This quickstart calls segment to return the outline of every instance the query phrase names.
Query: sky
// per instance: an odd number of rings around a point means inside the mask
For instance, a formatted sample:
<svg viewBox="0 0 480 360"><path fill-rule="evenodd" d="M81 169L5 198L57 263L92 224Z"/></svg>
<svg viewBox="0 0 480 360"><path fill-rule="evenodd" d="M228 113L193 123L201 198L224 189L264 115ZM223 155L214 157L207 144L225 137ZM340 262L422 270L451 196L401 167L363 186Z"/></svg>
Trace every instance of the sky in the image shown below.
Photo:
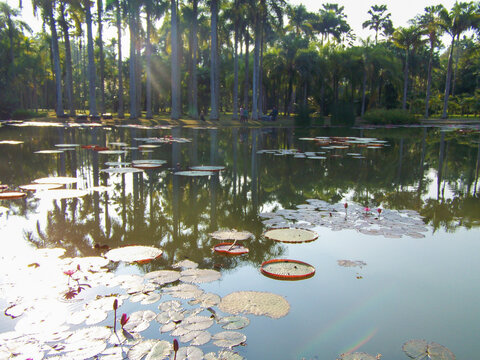
<svg viewBox="0 0 480 360"><path fill-rule="evenodd" d="M362 23L369 19L368 11L374 4L379 5L386 4L388 10L391 14L393 25L395 27L408 25L408 21L417 15L423 13L425 7L442 3L447 9L451 9L455 1L451 0L434 1L432 0L381 0L377 1L365 0L331 0L323 2L316 0L287 0L290 4L297 5L303 3L310 12L317 12L322 7L322 3L336 3L344 7L344 12L347 16L347 21L354 31L355 35L359 38L365 39L368 35L374 37L374 31L362 28ZM34 18L30 0L23 0L23 4L24 8L22 13L23 19L32 27L35 32L41 31L41 20ZM18 8L18 0L6 0L11 7ZM115 35L115 31L111 29L113 36Z"/></svg>

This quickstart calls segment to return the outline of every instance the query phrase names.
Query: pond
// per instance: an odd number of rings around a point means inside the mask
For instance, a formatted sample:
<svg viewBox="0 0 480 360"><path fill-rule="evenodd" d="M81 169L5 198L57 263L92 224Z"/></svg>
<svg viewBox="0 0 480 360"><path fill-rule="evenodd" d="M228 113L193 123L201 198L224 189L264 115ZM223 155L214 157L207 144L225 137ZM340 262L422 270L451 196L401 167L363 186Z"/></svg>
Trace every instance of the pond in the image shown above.
<svg viewBox="0 0 480 360"><path fill-rule="evenodd" d="M55 356L114 358L143 358L142 346L149 349L160 342L140 342L147 339L161 340L173 359L172 340L179 339L180 350L191 345L189 358L201 358L197 351L216 359L225 346L231 359L335 359L346 353L363 352L386 359L408 359L401 347L409 340L423 339L446 346L459 360L479 357L480 304L480 202L479 195L480 139L478 127L312 128L230 128L121 125L115 126L26 122L3 125L0 129L0 183L9 186L3 191L26 193L22 198L0 200L0 304L4 313L0 320L0 359L13 354L32 359ZM291 282L261 271L263 262L275 259L288 259L306 263L315 272ZM221 242L210 235L218 230L246 231L252 235L239 243L249 252L232 256L216 252L212 248ZM277 296L242 308L238 319L220 320L235 313L222 304L230 294L258 294ZM265 235L267 229L298 228L315 234L309 241L290 241ZM144 246L156 252L150 261L122 261L135 256L135 247L113 260L109 251L128 245ZM115 348L113 299L119 300L115 330L122 337L120 318L123 313L131 317L124 329L134 338ZM214 170L186 176L174 173L203 165L220 166ZM133 160L164 160L144 162L143 170L131 166ZM186 329L186 318L195 317L199 321ZM280 298L284 310L269 306ZM37 192L23 187L36 181ZM41 184L59 182L56 190ZM234 339L220 338L226 330ZM207 272L187 269L196 265Z"/></svg>

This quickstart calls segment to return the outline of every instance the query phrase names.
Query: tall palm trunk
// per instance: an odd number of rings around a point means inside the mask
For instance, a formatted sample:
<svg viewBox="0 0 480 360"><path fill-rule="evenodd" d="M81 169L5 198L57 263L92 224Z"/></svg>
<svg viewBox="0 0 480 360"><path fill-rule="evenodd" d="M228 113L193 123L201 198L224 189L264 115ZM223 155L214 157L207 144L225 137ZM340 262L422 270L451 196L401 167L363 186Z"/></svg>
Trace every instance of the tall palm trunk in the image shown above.
<svg viewBox="0 0 480 360"><path fill-rule="evenodd" d="M219 80L218 71L218 34L217 30L218 22L218 0L211 0L211 50L210 83L211 103L210 120L219 120L219 96L218 92L219 88L218 84Z"/></svg>
<svg viewBox="0 0 480 360"><path fill-rule="evenodd" d="M180 84L180 66L179 62L178 33L178 29L177 0L171 0L171 47L172 49L171 56L171 119L176 120L180 118L181 107Z"/></svg>
<svg viewBox="0 0 480 360"><path fill-rule="evenodd" d="M105 111L105 86L104 88L105 78L104 52L103 45L103 24L102 20L103 10L103 4L102 0L97 0L97 10L98 22L97 20L98 26L99 51L100 73L100 91L101 95L100 112L102 115Z"/></svg>
<svg viewBox="0 0 480 360"><path fill-rule="evenodd" d="M239 66L238 61L238 48L239 32L238 19L238 15L235 15L234 26L234 75L233 98L233 117L232 115L233 120L238 120L239 116L238 115L239 106L238 105L238 90L239 86L238 82L238 70ZM238 0L235 0L235 9L238 5Z"/></svg>
<svg viewBox="0 0 480 360"><path fill-rule="evenodd" d="M152 52L150 40L151 30L151 18L149 12L147 8L146 19L147 26L146 43L146 118L150 120L153 116L152 111L152 81L151 76L152 78L151 67L151 54Z"/></svg>
<svg viewBox="0 0 480 360"><path fill-rule="evenodd" d="M47 7L47 13L51 34L52 52L54 72L55 76L56 92L56 116L60 117L64 115L63 108L62 85L61 80L60 58L59 51L58 40L55 21L53 14L52 4L50 3Z"/></svg>
<svg viewBox="0 0 480 360"><path fill-rule="evenodd" d="M451 95L454 96L455 96L456 83L457 76L458 66L460 55L460 49L458 45L457 45L457 49L455 57L455 68L453 72L453 77ZM457 44L460 44L459 43L459 38L460 34L458 34L457 37Z"/></svg>
<svg viewBox="0 0 480 360"><path fill-rule="evenodd" d="M249 80L249 40L250 40L248 32L248 27L246 27L245 30L244 34L245 38L245 53L244 80L244 88L243 99L244 107L248 108Z"/></svg>
<svg viewBox="0 0 480 360"><path fill-rule="evenodd" d="M404 85L403 94L402 109L405 110L406 110L407 95L408 83L409 63L409 48L407 48L406 51L405 59L404 76Z"/></svg>
<svg viewBox="0 0 480 360"><path fill-rule="evenodd" d="M431 93L432 72L433 62L434 44L434 40L432 39L431 38L430 43L429 64L428 64L427 85L426 91L425 112L425 118L427 119L429 116L429 104Z"/></svg>
<svg viewBox="0 0 480 360"><path fill-rule="evenodd" d="M193 0L192 2L193 4L192 25L190 37L191 41L191 50L192 54L191 58L190 81L190 91L191 93L190 98L189 113L192 118L198 119L198 88L197 65L198 41L198 37L197 33L198 29L198 0Z"/></svg>
<svg viewBox="0 0 480 360"><path fill-rule="evenodd" d="M252 120L258 120L258 96L259 94L258 89L259 81L258 77L259 73L259 64L260 42L260 21L258 13L255 17L255 37L254 60L253 68L252 91L252 114L251 116Z"/></svg>
<svg viewBox="0 0 480 360"><path fill-rule="evenodd" d="M137 99L136 76L136 67L135 63L136 53L135 45L136 31L135 17L134 13L135 9L130 5L129 14L129 22L130 44L129 72L129 84L130 106L130 119L137 119Z"/></svg>
<svg viewBox="0 0 480 360"><path fill-rule="evenodd" d="M451 42L449 55L447 69L444 98L444 104L442 116L442 120L447 118L448 105L448 101L450 93L450 88L452 73L452 68L453 52L454 48L455 38L456 37L452 36L452 42Z"/></svg>
<svg viewBox="0 0 480 360"><path fill-rule="evenodd" d="M75 116L75 109L73 99L73 78L71 48L70 40L69 35L69 29L68 24L65 18L65 9L64 7L65 3L61 1L60 6L60 24L64 36L65 54L65 72L66 88L67 106L69 110L69 116Z"/></svg>
<svg viewBox="0 0 480 360"><path fill-rule="evenodd" d="M96 100L96 96L95 92L96 88L96 74L94 56L93 36L92 31L92 19L90 7L90 1L85 1L85 10L87 29L87 42L88 64L88 70L89 92L89 111L91 116L97 116Z"/></svg>
<svg viewBox="0 0 480 360"><path fill-rule="evenodd" d="M123 88L122 53L122 43L121 38L122 40L121 31L122 33L121 24L121 10L120 5L118 0L117 0L116 5L117 9L116 10L116 22L117 30L118 58L117 62L118 80L118 117L122 119L124 116L124 107Z"/></svg>

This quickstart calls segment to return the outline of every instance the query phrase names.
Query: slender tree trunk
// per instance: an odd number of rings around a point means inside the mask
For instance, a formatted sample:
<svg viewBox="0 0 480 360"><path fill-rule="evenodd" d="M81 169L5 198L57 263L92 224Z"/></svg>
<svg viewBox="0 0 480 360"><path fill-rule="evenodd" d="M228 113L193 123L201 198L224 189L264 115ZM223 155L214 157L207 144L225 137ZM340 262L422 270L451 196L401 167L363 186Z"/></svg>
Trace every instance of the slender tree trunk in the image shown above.
<svg viewBox="0 0 480 360"><path fill-rule="evenodd" d="M452 42L451 42L449 55L447 69L444 98L444 105L443 109L442 118L445 119L447 118L448 105L448 101L450 92L450 86L452 74L452 62L455 39L455 37L452 37Z"/></svg>
<svg viewBox="0 0 480 360"><path fill-rule="evenodd" d="M403 94L402 109L405 110L406 110L407 97L408 83L409 62L409 50L407 47L406 52L405 59L404 78L404 85Z"/></svg>
<svg viewBox="0 0 480 360"><path fill-rule="evenodd" d="M102 0L97 0L98 31L99 47L100 69L100 91L101 95L100 112L102 115L105 111L105 86L104 88L105 78L104 52L103 45L103 24L102 20L103 10L103 4Z"/></svg>
<svg viewBox="0 0 480 360"><path fill-rule="evenodd" d="M69 35L69 29L68 24L65 18L65 13L64 2L60 2L60 13L61 19L60 23L64 37L65 53L65 68L66 88L67 106L69 110L69 116L75 116L75 109L73 99L73 89L72 64L71 47Z"/></svg>
<svg viewBox="0 0 480 360"><path fill-rule="evenodd" d="M361 114L362 119L365 113L366 101L366 96L367 78L367 69L364 69L363 79L362 84L362 95Z"/></svg>
<svg viewBox="0 0 480 360"><path fill-rule="evenodd" d="M16 75L15 66L14 61L15 63L15 58L14 53L15 55L14 46L14 33L13 22L12 22L10 14L9 14L7 19L8 27L8 31L9 45L10 45L9 49L9 53L10 65L8 68L8 72L10 76L10 81L14 82L15 80Z"/></svg>
<svg viewBox="0 0 480 360"><path fill-rule="evenodd" d="M130 106L130 119L136 119L137 115L137 101L136 76L137 78L135 60L136 56L135 41L136 33L136 29L134 9L130 5L129 18L130 47L129 72L129 84Z"/></svg>
<svg viewBox="0 0 480 360"><path fill-rule="evenodd" d="M193 19L191 33L191 39L192 41L191 46L192 50L191 67L190 77L191 79L191 93L190 116L195 119L198 119L198 88L197 65L198 41L198 0L193 0Z"/></svg>
<svg viewBox="0 0 480 360"><path fill-rule="evenodd" d="M219 99L218 88L219 90L218 81L218 34L217 30L218 24L218 0L212 0L211 3L211 55L210 78L211 106L210 120L219 120Z"/></svg>
<svg viewBox="0 0 480 360"><path fill-rule="evenodd" d="M117 7L116 12L117 40L118 48L117 46L118 52L117 66L118 76L118 117L122 120L124 117L124 108L123 85L123 75L122 52L122 43L121 38L122 40L121 17L121 10L120 5L118 0L116 2Z"/></svg>
<svg viewBox="0 0 480 360"><path fill-rule="evenodd" d="M428 119L429 115L429 104L431 93L432 70L433 64L433 63L434 41L432 39L430 42L430 47L429 62L428 66L427 83L426 93L425 110L425 118Z"/></svg>
<svg viewBox="0 0 480 360"><path fill-rule="evenodd" d="M258 94L259 92L258 101L258 117L262 119L263 113L263 108L264 104L263 99L263 58L264 36L263 26L265 18L262 14L260 25L260 53L259 57L258 78ZM263 5L262 8L263 9L265 5Z"/></svg>
<svg viewBox="0 0 480 360"><path fill-rule="evenodd" d="M171 69L171 119L176 120L180 118L181 109L180 78L180 71L178 41L178 17L177 12L178 8L177 4L177 0L171 0Z"/></svg>
<svg viewBox="0 0 480 360"><path fill-rule="evenodd" d="M258 96L259 94L258 89L259 81L258 77L259 73L259 64L260 42L260 19L258 14L256 14L255 19L255 37L254 60L253 69L252 92L252 111L251 116L252 120L258 120Z"/></svg>
<svg viewBox="0 0 480 360"><path fill-rule="evenodd" d="M244 78L244 82L243 107L248 108L249 80L249 39L248 28L245 28L245 57Z"/></svg>
<svg viewBox="0 0 480 360"><path fill-rule="evenodd" d="M233 120L238 120L239 116L238 115L238 108L239 110L238 101L238 74L238 44L239 32L237 15L235 15L234 32L234 76L233 99L233 117L232 115ZM238 5L238 0L235 0L235 7L239 6Z"/></svg>
<svg viewBox="0 0 480 360"><path fill-rule="evenodd" d="M135 11L135 68L136 80L135 84L136 88L136 102L137 102L136 106L137 114L136 113L137 118L141 118L142 100L142 88L141 84L142 74L142 69L140 49L140 43L139 30L141 27L140 15L138 7Z"/></svg>
<svg viewBox="0 0 480 360"><path fill-rule="evenodd" d="M458 46L459 42L459 37L460 35L458 33L457 38L457 50L455 56L455 66L453 76L452 86L451 95L454 96L455 96L456 83L458 66L460 54L460 47Z"/></svg>
<svg viewBox="0 0 480 360"><path fill-rule="evenodd" d="M47 9L49 22L51 33L52 52L54 72L55 76L56 92L56 116L61 117L64 115L63 106L62 88L61 79L60 58L59 51L58 40L55 21L53 14L53 10L50 5Z"/></svg>
<svg viewBox="0 0 480 360"><path fill-rule="evenodd" d="M97 116L96 100L96 96L95 92L96 88L96 74L94 56L93 36L92 31L92 19L90 6L90 2L86 0L85 5L85 10L87 29L87 42L88 64L88 71L89 93L89 111L91 116Z"/></svg>
<svg viewBox="0 0 480 360"><path fill-rule="evenodd" d="M152 81L151 76L152 78L151 67L151 54L152 52L150 40L151 28L151 18L149 12L147 8L146 19L147 24L146 55L146 118L150 120L153 116L152 111Z"/></svg>

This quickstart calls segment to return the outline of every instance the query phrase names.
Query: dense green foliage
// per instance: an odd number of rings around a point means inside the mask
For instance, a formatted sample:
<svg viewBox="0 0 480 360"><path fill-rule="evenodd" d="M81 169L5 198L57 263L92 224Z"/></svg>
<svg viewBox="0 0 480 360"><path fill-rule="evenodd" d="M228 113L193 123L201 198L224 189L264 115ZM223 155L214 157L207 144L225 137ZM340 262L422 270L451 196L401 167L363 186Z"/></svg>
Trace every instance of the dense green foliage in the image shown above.
<svg viewBox="0 0 480 360"><path fill-rule="evenodd" d="M399 109L375 109L370 111L366 112L363 119L368 122L374 124L406 124L415 122L415 116L411 113L405 110Z"/></svg>
<svg viewBox="0 0 480 360"><path fill-rule="evenodd" d="M251 118L258 119L276 105L282 115L293 115L298 109L332 117L332 121L350 124L357 116L390 115L396 112L371 112L376 109L401 109L420 116L476 115L480 109L480 61L479 30L480 6L478 2L458 2L449 10L440 5L429 7L412 19L408 27L394 27L386 5L373 5L365 16L364 27L372 31L373 38L357 39L350 26L343 7L336 4L323 4L319 12L310 12L303 5L293 6L284 1L267 0L181 1L117 0L95 1L73 0L31 1L35 11L44 22L43 32L35 35L23 20L21 12L0 1L0 118L11 117L14 109L55 109L58 116L80 112L112 112L121 117L127 112L131 118L168 111L173 118L189 116L196 118L202 113L212 119L218 118L217 112L232 112L237 119L239 107L247 107ZM108 29L117 36L104 37ZM297 114L297 119L309 118L304 114ZM447 39L448 44L441 44L440 39ZM394 116L407 120L412 117Z"/></svg>

